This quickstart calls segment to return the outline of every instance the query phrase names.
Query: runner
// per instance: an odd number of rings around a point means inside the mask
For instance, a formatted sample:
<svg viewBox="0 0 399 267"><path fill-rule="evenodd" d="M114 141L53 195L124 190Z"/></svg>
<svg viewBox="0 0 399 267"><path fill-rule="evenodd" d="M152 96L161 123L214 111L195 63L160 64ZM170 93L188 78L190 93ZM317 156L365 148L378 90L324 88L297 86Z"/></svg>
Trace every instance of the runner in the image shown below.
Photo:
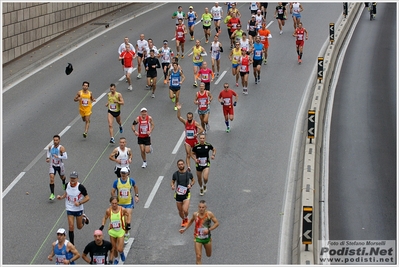
<svg viewBox="0 0 399 267"><path fill-rule="evenodd" d="M234 39L232 36L233 32L238 29L237 25L241 25L241 21L240 19L236 17L236 13L232 12L234 13L231 13L231 17L228 21L227 23L229 30L230 28L229 35L231 46L230 48L233 49Z"/></svg>
<svg viewBox="0 0 399 267"><path fill-rule="evenodd" d="M206 138L204 134L200 134L199 139L199 143L194 146L193 151L192 157L196 163L196 169L198 181L200 188L200 193L201 197L207 190L207 185L209 174L210 168L209 151L213 150L212 151L211 159L214 160L216 153L216 149L210 143L206 142Z"/></svg>
<svg viewBox="0 0 399 267"><path fill-rule="evenodd" d="M223 21L225 25L226 23L227 32L229 37L230 43L231 41L231 33L232 35L231 28L231 24L230 26L229 22L232 17L228 14L224 19ZM231 48L232 50L232 46L231 44Z"/></svg>
<svg viewBox="0 0 399 267"><path fill-rule="evenodd" d="M159 62L158 58L155 57L155 50L151 49L149 54L151 55L149 57L145 59L144 63L146 67L147 75L147 86L151 89L152 87L152 93L151 97L155 99L155 94L157 79L157 68L161 68L160 62Z"/></svg>
<svg viewBox="0 0 399 267"><path fill-rule="evenodd" d="M177 117L185 126L185 134L186 136L184 146L185 146L186 154L186 159L187 169L190 173L191 172L190 161L192 150L192 149L197 142L198 142L197 137L197 133L201 133L205 131L204 130L199 123L194 120L193 119L193 113L188 111L187 116L187 120L181 117L181 111L180 113L181 106L178 102L177 105Z"/></svg>
<svg viewBox="0 0 399 267"><path fill-rule="evenodd" d="M205 38L205 43L209 43L210 29L212 22L213 18L211 13L209 13L209 9L206 7L204 11L204 12L201 17L201 21L203 22L203 27Z"/></svg>
<svg viewBox="0 0 399 267"><path fill-rule="evenodd" d="M124 237L124 243L127 244L130 237L129 229L131 228L131 222L132 214L134 207L134 202L138 203L139 201L138 187L135 182L135 180L128 175L129 171L126 167L123 167L120 172L122 177L118 178L114 181L112 190L111 191L111 197L115 195L118 199L118 205L124 208L129 214L128 218L130 218L130 220L125 220L126 226ZM134 201L132 195L132 189L134 189Z"/></svg>
<svg viewBox="0 0 399 267"><path fill-rule="evenodd" d="M267 12L268 2L261 2L260 5L261 12L263 17L264 17L264 21L266 24L266 18Z"/></svg>
<svg viewBox="0 0 399 267"><path fill-rule="evenodd" d="M82 137L86 138L88 133L90 122L90 117L92 113L92 103L96 101L96 99L92 97L92 92L88 90L89 88L89 82L85 81L84 81L82 85L82 90L78 91L74 99L75 102L79 102L79 111L83 121L85 122L85 130Z"/></svg>
<svg viewBox="0 0 399 267"><path fill-rule="evenodd" d="M112 244L108 241L107 240L103 240L103 232L100 230L95 230L94 233L94 240L87 244L84 250L82 255L82 259L86 261L89 264L100 265L113 264Z"/></svg>
<svg viewBox="0 0 399 267"><path fill-rule="evenodd" d="M229 84L225 82L224 86L224 90L221 91L219 95L218 100L221 104L223 107L223 112L225 120L226 127L226 132L229 133L230 131L230 127L229 120L233 122L234 116L234 108L236 105L238 100L238 96L235 91L229 88ZM233 100L233 95L234 97L234 103Z"/></svg>
<svg viewBox="0 0 399 267"><path fill-rule="evenodd" d="M198 112L201 122L201 127L207 131L209 131L210 127L208 121L210 110L210 104L213 98L213 97L209 90L208 92L205 88L205 83L201 82L200 85L200 90L196 93L194 101L194 104L198 105Z"/></svg>
<svg viewBox="0 0 399 267"><path fill-rule="evenodd" d="M275 10L274 17L277 19L279 28L280 30L280 36L283 32L282 28L285 24L285 22L287 15L287 11L285 7L282 3L283 2L278 2L278 5L277 5Z"/></svg>
<svg viewBox="0 0 399 267"><path fill-rule="evenodd" d="M186 19L187 17L189 32L191 37L190 40L193 41L194 39L194 28L196 21L198 17L197 13L193 10L193 6L190 6L187 15Z"/></svg>
<svg viewBox="0 0 399 267"><path fill-rule="evenodd" d="M212 243L211 232L219 226L219 222L212 212L207 210L207 208L205 200L200 200L198 207L198 211L194 213L192 217L189 221L185 228L179 230L180 233L184 233L193 223L195 223L194 234L194 242L196 257L196 264L202 264L202 246L205 248L206 256L211 258L212 250Z"/></svg>
<svg viewBox="0 0 399 267"><path fill-rule="evenodd" d="M184 18L186 18L186 14L181 10L183 10L182 6L178 6L178 10L173 13L172 18L176 20L176 25L178 25L178 19L181 18L184 25Z"/></svg>
<svg viewBox="0 0 399 267"><path fill-rule="evenodd" d="M229 56L229 59L232 63L232 75L235 76L236 86L236 87L240 86L238 85L239 75L239 64L238 62L241 55L241 51L240 44L241 43L237 42L235 43L235 47L231 52Z"/></svg>
<svg viewBox="0 0 399 267"><path fill-rule="evenodd" d="M146 154L151 153L152 153L151 138L151 134L153 131L154 127L154 123L152 117L147 114L147 110L144 106L140 111L140 116L137 117L133 122L132 126L132 130L137 137L138 143L140 148L141 156L143 161L142 168L147 168ZM136 125L138 125L138 132L135 128Z"/></svg>
<svg viewBox="0 0 399 267"><path fill-rule="evenodd" d="M185 76L182 71L177 62L173 62L173 67L169 72L169 82L170 80L169 88L169 96L171 100L174 104L174 110L178 110L176 104L179 102L180 98L180 92L181 86L185 79Z"/></svg>
<svg viewBox="0 0 399 267"><path fill-rule="evenodd" d="M256 14L258 9L258 5L257 2L250 2L249 8L250 10L251 15L255 15Z"/></svg>
<svg viewBox="0 0 399 267"><path fill-rule="evenodd" d="M215 62L216 64L216 70L217 68L216 76L219 77L220 67L221 52L223 52L222 42L219 42L219 38L218 35L216 35L214 36L214 40L211 44L211 49L210 47L211 56L212 70L215 74Z"/></svg>
<svg viewBox="0 0 399 267"><path fill-rule="evenodd" d="M168 73L169 69L168 68L171 62L171 59L174 55L173 51L168 46L168 42L169 41L165 40L163 42L163 47L158 50L158 57L161 58L161 63L164 75L164 84L167 84L168 78Z"/></svg>
<svg viewBox="0 0 399 267"><path fill-rule="evenodd" d="M207 56L207 54L205 50L200 44L200 40L197 39L196 41L196 45L192 48L192 52L187 55L189 56L193 56L193 68L194 78L194 82L193 86L197 87L198 85L196 79L197 74L199 69L202 65L203 61L203 56Z"/></svg>
<svg viewBox="0 0 399 267"><path fill-rule="evenodd" d="M255 42L253 45L252 51L253 53L253 71L255 79L255 84L256 84L261 81L260 75L261 73L261 67L263 55L264 46L263 45L261 42L261 40L260 36L256 36L255 38Z"/></svg>
<svg viewBox="0 0 399 267"><path fill-rule="evenodd" d="M138 64L137 68L138 72L137 79L138 79L142 78L141 71L141 65L143 61L144 54L146 51L148 46L148 42L149 41L145 40L145 36L144 34L140 34L139 41L138 39L136 44L137 58L137 64Z"/></svg>
<svg viewBox="0 0 399 267"><path fill-rule="evenodd" d="M106 104L106 107L108 107L108 116L107 114L110 137L111 135L110 143L115 143L115 141L113 135L113 119L114 117L119 125L119 132L123 134L123 129L121 120L120 111L120 106L124 104L124 100L121 93L116 92L116 88L115 84L112 83L110 86L110 91L107 95L108 100Z"/></svg>
<svg viewBox="0 0 399 267"><path fill-rule="evenodd" d="M126 258L123 250L124 248L124 240L125 230L130 231L130 225L125 225L125 221L129 221L131 220L129 212L125 208L118 206L118 198L115 196L111 196L110 200L111 206L107 209L103 218L102 219L102 224L99 229L102 231L106 222L109 217L110 223L108 228L108 232L111 241L114 261L115 265L119 263L118 259L118 251L121 259L124 262Z"/></svg>
<svg viewBox="0 0 399 267"><path fill-rule="evenodd" d="M244 31L242 34L242 37L240 41L240 47L242 50L245 49L247 54L248 54L248 55L252 53L252 41L250 41L247 37L247 35Z"/></svg>
<svg viewBox="0 0 399 267"><path fill-rule="evenodd" d="M261 10L257 10L257 12L255 16L255 19L257 27L257 31L259 31L261 28L262 24L266 22L263 16L262 17L262 13Z"/></svg>
<svg viewBox="0 0 399 267"><path fill-rule="evenodd" d="M217 2L215 2L215 4L211 9L211 11L210 11L213 17L214 24L216 33L216 35L220 35L221 31L220 24L221 19L222 21L223 15L223 8L217 4L219 3Z"/></svg>
<svg viewBox="0 0 399 267"><path fill-rule="evenodd" d="M252 59L250 59L248 54L247 53L247 49L245 48L242 49L242 54L239 60L240 68L240 73L243 89L243 94L248 95L248 82L249 68L249 64L253 63L252 62Z"/></svg>
<svg viewBox="0 0 399 267"><path fill-rule="evenodd" d="M184 58L184 51L185 35L187 34L187 30L184 24L183 23L183 19L179 18L178 20L178 24L176 25L175 32L176 44L176 48L177 54L176 55L177 59L179 57L180 47L182 52L181 57Z"/></svg>
<svg viewBox="0 0 399 267"><path fill-rule="evenodd" d="M126 50L121 53L119 57L119 60L123 60L124 64L124 69L126 78L129 85L128 88L128 90L132 91L132 85L130 76L133 71L133 60L136 56L135 52L132 51L130 45L127 45L125 46Z"/></svg>
<svg viewBox="0 0 399 267"><path fill-rule="evenodd" d="M118 55L119 55L126 50L126 47L125 47L127 44L130 45L131 50L134 52L135 52L134 46L130 43L128 37L125 37L124 40L124 42L119 46L118 51ZM121 62L122 66L122 69L125 75L124 67L125 69L124 65L124 61L122 58ZM126 82L128 82L127 80L126 78Z"/></svg>
<svg viewBox="0 0 399 267"><path fill-rule="evenodd" d="M231 7L228 12L231 16L234 13L235 14L237 18L241 18L241 14L239 10L237 9L236 4L237 4L236 2L232 2L231 5Z"/></svg>
<svg viewBox="0 0 399 267"><path fill-rule="evenodd" d="M267 30L265 22L264 24L263 22L262 27L258 32L259 35L261 39L261 41L263 45L263 54L264 52L263 58L263 62L265 66L267 63L268 52L269 42L268 40L273 37L268 29Z"/></svg>
<svg viewBox="0 0 399 267"><path fill-rule="evenodd" d="M177 162L178 171L173 174L171 182L171 189L175 191L174 196L179 215L182 219L181 227L187 226L188 222L189 206L191 194L190 196L190 190L195 183L195 181L192 174L189 170L185 170L184 160L180 159Z"/></svg>
<svg viewBox="0 0 399 267"><path fill-rule="evenodd" d="M124 137L120 137L119 144L119 146L114 149L111 153L109 157L110 160L115 162L116 164L114 168L114 172L119 179L121 176L120 172L123 167L126 167L129 171L130 173L130 169L129 165L132 161L133 156L130 148L126 147L126 138Z"/></svg>
<svg viewBox="0 0 399 267"><path fill-rule="evenodd" d="M234 41L236 43L240 43L240 42L242 38L242 36L244 32L242 29L240 23L239 25L238 23L237 28L232 34L231 37Z"/></svg>
<svg viewBox="0 0 399 267"><path fill-rule="evenodd" d="M212 70L207 67L207 63L208 62L204 61L198 73L196 78L205 84L205 90L210 91L210 83L213 82L215 76Z"/></svg>
<svg viewBox="0 0 399 267"><path fill-rule="evenodd" d="M290 5L290 14L292 14L294 31L293 36L295 36L296 30L299 26L299 24L301 20L301 14L300 14L303 10L303 9L302 5L298 2L291 2Z"/></svg>
<svg viewBox="0 0 399 267"><path fill-rule="evenodd" d="M249 40L252 41L254 41L253 40L257 34L257 22L254 14L253 16L252 14L251 18L252 19L248 21L247 27L247 31L249 36Z"/></svg>
<svg viewBox="0 0 399 267"><path fill-rule="evenodd" d="M47 153L46 162L51 164L50 165L49 169L50 185L49 183L51 193L49 199L51 201L55 199L54 190L54 178L57 173L57 171L62 181L64 191L66 187L65 169L63 161L65 159L67 159L67 153L64 146L63 146L59 144L60 140L60 136L58 135L54 135L53 138L53 145L48 146Z"/></svg>
<svg viewBox="0 0 399 267"><path fill-rule="evenodd" d="M72 243L67 240L66 239L66 230L63 228L59 228L57 231L57 241L53 242L52 245L52 250L48 258L48 260L52 262L54 255L56 259L55 263L56 265L67 264L76 264L75 261L80 258L80 255L76 248Z"/></svg>
<svg viewBox="0 0 399 267"><path fill-rule="evenodd" d="M306 40L308 40L308 32L303 26L302 22L300 22L298 23L298 27L296 30L294 35L296 38L296 48L298 56L298 64L300 64L302 63L302 59L304 42L304 36L306 33Z"/></svg>
<svg viewBox="0 0 399 267"><path fill-rule="evenodd" d="M86 189L83 185L78 182L78 173L74 170L70 175L70 181L71 182L67 183L65 193L61 196L57 194L57 200L65 199L65 203L67 215L69 230L69 241L74 245L74 218L76 218L77 229L82 229L85 224L89 224L89 219L84 212L84 208L83 204L89 201L90 199Z"/></svg>

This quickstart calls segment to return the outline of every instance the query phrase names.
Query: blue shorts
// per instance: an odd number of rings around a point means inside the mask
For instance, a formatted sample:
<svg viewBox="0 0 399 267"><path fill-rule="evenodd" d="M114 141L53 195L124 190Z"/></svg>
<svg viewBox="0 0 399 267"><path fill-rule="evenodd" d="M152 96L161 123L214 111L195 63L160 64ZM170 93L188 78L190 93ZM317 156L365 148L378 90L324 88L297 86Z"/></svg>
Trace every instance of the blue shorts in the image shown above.
<svg viewBox="0 0 399 267"><path fill-rule="evenodd" d="M239 65L240 64L232 64L232 68L237 68Z"/></svg>
<svg viewBox="0 0 399 267"><path fill-rule="evenodd" d="M295 16L297 18L301 18L301 14L299 13L293 13L292 16L293 18Z"/></svg>
<svg viewBox="0 0 399 267"><path fill-rule="evenodd" d="M222 19L216 18L214 18L213 21L220 21Z"/></svg>
<svg viewBox="0 0 399 267"><path fill-rule="evenodd" d="M67 209L67 215L71 215L77 217L82 216L83 214L83 210L79 211L68 211Z"/></svg>
<svg viewBox="0 0 399 267"><path fill-rule="evenodd" d="M195 21L193 22L188 22L188 27L192 27L191 26L195 25Z"/></svg>
<svg viewBox="0 0 399 267"><path fill-rule="evenodd" d="M204 110L199 110L198 108L198 114L200 115L204 115L210 113L210 110L208 105L208 109Z"/></svg>
<svg viewBox="0 0 399 267"><path fill-rule="evenodd" d="M124 208L133 209L134 209L134 206L133 201L132 199L132 204L120 205L120 204L118 205Z"/></svg>
<svg viewBox="0 0 399 267"><path fill-rule="evenodd" d="M193 65L199 67L201 67L203 62L193 62Z"/></svg>

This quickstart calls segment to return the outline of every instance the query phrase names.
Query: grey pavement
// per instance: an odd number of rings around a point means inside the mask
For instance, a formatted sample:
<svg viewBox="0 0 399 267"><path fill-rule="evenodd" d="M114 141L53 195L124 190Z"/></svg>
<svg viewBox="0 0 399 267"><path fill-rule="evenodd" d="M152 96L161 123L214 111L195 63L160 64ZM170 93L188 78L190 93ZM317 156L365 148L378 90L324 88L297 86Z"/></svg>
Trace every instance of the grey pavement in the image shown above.
<svg viewBox="0 0 399 267"><path fill-rule="evenodd" d="M133 3L121 9L113 11L79 26L66 32L58 37L12 61L3 65L3 89L19 80L22 80L39 67L45 65L53 58L66 52L84 41L88 38L100 33L108 30L104 25L98 23L108 23L109 27L131 18L142 11L159 7L163 3Z"/></svg>

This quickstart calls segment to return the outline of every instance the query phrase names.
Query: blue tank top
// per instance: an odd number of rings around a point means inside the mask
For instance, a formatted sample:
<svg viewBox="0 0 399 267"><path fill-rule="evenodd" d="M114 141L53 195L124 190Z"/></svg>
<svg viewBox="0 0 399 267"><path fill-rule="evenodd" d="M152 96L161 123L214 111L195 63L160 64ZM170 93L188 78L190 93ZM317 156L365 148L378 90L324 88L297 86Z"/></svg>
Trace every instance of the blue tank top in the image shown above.
<svg viewBox="0 0 399 267"><path fill-rule="evenodd" d="M172 68L170 79L170 87L175 88L181 87L180 86L180 81L181 79L180 70L179 70L175 73L173 69Z"/></svg>
<svg viewBox="0 0 399 267"><path fill-rule="evenodd" d="M65 240L65 242L62 248L58 248L58 242L57 240L54 249L55 258L56 262L54 262L58 265L62 265L64 264L63 261L64 259L69 260L73 258L73 253L71 252L67 252L67 245L69 241L67 240ZM75 264L75 262L71 262L70 264Z"/></svg>
<svg viewBox="0 0 399 267"><path fill-rule="evenodd" d="M188 12L187 15L188 20L187 18L187 20L189 24L193 24L194 23L196 19L195 14L194 12Z"/></svg>
<svg viewBox="0 0 399 267"><path fill-rule="evenodd" d="M262 52L263 44L261 43L254 43L253 59L256 60L261 60L262 58Z"/></svg>

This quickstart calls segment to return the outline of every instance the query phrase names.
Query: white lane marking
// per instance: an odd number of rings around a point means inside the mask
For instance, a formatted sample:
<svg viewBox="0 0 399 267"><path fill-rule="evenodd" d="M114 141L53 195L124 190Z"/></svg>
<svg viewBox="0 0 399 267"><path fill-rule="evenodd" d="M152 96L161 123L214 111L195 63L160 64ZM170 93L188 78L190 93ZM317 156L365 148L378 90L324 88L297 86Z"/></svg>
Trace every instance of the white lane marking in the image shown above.
<svg viewBox="0 0 399 267"><path fill-rule="evenodd" d="M154 198L157 191L164 177L165 176L159 176L156 183L155 184L146 202L144 206L144 208L149 208L150 205L153 199Z"/></svg>
<svg viewBox="0 0 399 267"><path fill-rule="evenodd" d="M274 21L273 20L268 23L270 24L267 24L266 28L270 28L269 27Z"/></svg>
<svg viewBox="0 0 399 267"><path fill-rule="evenodd" d="M61 137L69 130L71 126L69 126L69 125L65 127L58 135ZM53 139L48 145L44 147L44 150L47 150L48 147L52 145L53 145Z"/></svg>
<svg viewBox="0 0 399 267"><path fill-rule="evenodd" d="M37 67L37 68L21 78L21 79L11 83L4 87L2 93L6 92L10 89L24 80L28 78L47 67L62 58L69 54L98 37L111 30L119 26L144 14L153 10L153 8L151 8L143 11L137 14L132 16L128 19L122 21L116 24L109 27L105 30L98 33L84 40L83 42L79 43L68 51L63 52L61 56L56 56L51 60L48 61L41 66ZM155 7L154 8L160 7L161 6L167 4L166 1L165 3L161 3Z"/></svg>
<svg viewBox="0 0 399 267"><path fill-rule="evenodd" d="M96 102L93 102L92 106L93 106L99 101L107 94L105 93L101 94L96 100Z"/></svg>
<svg viewBox="0 0 399 267"><path fill-rule="evenodd" d="M127 256L134 241L134 238L129 238L128 243L124 246L124 250L125 258L127 258ZM122 265L125 263L121 261L120 257L119 255L118 260L119 261L118 265Z"/></svg>
<svg viewBox="0 0 399 267"><path fill-rule="evenodd" d="M223 71L221 75L219 77L214 84L217 85L227 72L227 70Z"/></svg>
<svg viewBox="0 0 399 267"><path fill-rule="evenodd" d="M24 175L27 172L21 172L8 187L4 190L2 194L2 197L3 199L14 186Z"/></svg>
<svg viewBox="0 0 399 267"><path fill-rule="evenodd" d="M194 24L195 25L199 24L201 21L200 19L199 21ZM176 40L176 37L175 37L170 40L172 41Z"/></svg>
<svg viewBox="0 0 399 267"><path fill-rule="evenodd" d="M182 143L185 136L185 132L183 131L181 136L172 152L172 154L176 154L181 144Z"/></svg>

